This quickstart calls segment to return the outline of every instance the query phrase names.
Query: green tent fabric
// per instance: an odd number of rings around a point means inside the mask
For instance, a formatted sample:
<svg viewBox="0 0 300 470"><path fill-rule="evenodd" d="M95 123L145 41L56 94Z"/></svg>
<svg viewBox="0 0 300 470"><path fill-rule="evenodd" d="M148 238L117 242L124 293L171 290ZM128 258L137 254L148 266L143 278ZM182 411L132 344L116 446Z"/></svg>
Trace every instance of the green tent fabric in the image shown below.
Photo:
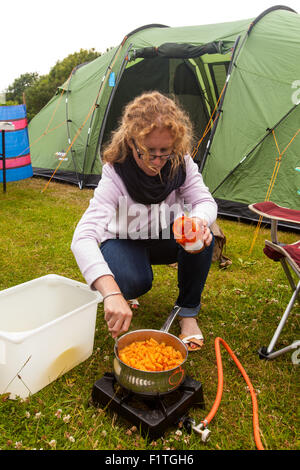
<svg viewBox="0 0 300 470"><path fill-rule="evenodd" d="M251 217L246 208L251 201L263 201L267 198L283 206L291 208L300 208L300 178L295 169L300 165L300 109L298 105L300 96L300 81L298 81L298 100L294 87L296 78L300 76L300 16L284 10L277 10L266 15L255 25L241 48L235 61L222 106L222 110L206 160L202 165L203 176L217 200L223 214ZM279 157L288 145L287 150Z"/></svg>
<svg viewBox="0 0 300 470"><path fill-rule="evenodd" d="M120 44L90 63L77 67L51 100L29 124L32 163L34 174L76 183L80 187L95 187L101 177L101 152L112 131L116 128L124 105L143 91L154 89L175 96L191 117L197 138L203 140L193 155L206 182L218 203L219 214L248 218L254 217L247 208L249 204L269 197L278 204L293 208L299 207L300 175L296 168L300 166L300 107L300 15L288 7L276 6L265 11L257 18L226 23L174 28L163 25L147 25L128 34ZM279 170L272 183L275 165L280 164ZM204 130L211 124L210 130L203 138ZM289 146L279 158L278 147L281 154Z"/></svg>

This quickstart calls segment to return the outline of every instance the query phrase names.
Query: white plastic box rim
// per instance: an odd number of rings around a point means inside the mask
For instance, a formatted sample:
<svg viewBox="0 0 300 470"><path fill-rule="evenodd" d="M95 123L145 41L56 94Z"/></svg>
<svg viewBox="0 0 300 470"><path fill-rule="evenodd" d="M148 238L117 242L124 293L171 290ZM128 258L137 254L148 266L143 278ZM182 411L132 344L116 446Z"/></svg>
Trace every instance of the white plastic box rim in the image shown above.
<svg viewBox="0 0 300 470"><path fill-rule="evenodd" d="M77 286L82 289L86 290L93 294L95 298L89 302L67 313L36 328L23 332L5 332L0 330L0 339L5 339L12 342L17 344L23 342L27 338L36 334L52 325L56 324L60 322L91 305L95 303L100 303L103 298L101 294L97 291L92 290L87 284L67 278L66 277L54 274L49 274L26 282L6 289L0 292L0 297L8 295L12 293L13 291L38 282L42 279L54 279L58 280L61 279L65 283L67 283L73 286Z"/></svg>

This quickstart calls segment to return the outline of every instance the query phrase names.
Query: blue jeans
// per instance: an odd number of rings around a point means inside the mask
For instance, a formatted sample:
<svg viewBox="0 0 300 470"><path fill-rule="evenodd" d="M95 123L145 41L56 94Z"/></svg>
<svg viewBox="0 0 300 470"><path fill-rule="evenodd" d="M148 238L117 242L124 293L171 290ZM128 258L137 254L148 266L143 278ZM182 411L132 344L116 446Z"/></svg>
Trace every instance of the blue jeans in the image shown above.
<svg viewBox="0 0 300 470"><path fill-rule="evenodd" d="M126 299L134 299L148 292L152 287L153 276L152 265L169 264L178 262L178 282L179 294L175 305L181 306L180 316L193 317L197 316L201 305L201 296L211 264L213 251L214 239L209 247L206 247L202 252L194 254L189 253L182 248L174 239L171 230L171 239L130 240L132 239L111 239L106 241L101 244L100 248L105 260L110 268L121 291Z"/></svg>

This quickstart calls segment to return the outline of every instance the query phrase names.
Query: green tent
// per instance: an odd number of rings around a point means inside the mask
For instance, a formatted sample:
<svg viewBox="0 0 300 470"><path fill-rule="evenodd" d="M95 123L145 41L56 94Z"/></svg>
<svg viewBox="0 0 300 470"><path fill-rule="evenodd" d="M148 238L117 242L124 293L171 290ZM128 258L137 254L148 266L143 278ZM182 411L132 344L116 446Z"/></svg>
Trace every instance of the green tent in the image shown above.
<svg viewBox="0 0 300 470"><path fill-rule="evenodd" d="M101 176L101 151L112 130L116 128L123 106L141 92L154 89L175 96L190 115L199 141L193 154L206 183L219 204L219 214L245 218L254 218L247 208L249 203L270 199L279 204L293 208L299 207L300 199L300 123L300 48L300 15L288 7L276 6L265 11L255 19L208 25L173 28L155 24L142 27L128 34L118 47L113 48L93 61L76 68L50 101L30 123L29 128L33 174L76 183L80 188L96 186Z"/></svg>

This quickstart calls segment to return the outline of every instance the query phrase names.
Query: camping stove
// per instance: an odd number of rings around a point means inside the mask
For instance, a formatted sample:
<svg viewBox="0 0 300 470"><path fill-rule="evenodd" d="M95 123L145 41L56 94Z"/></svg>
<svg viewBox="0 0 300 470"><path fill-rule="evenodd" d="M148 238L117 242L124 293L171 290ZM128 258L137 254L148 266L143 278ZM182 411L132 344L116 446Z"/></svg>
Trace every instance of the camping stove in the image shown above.
<svg viewBox="0 0 300 470"><path fill-rule="evenodd" d="M187 412L191 406L197 405L204 409L204 402L202 384L189 376L187 376L182 384L175 390L163 395L157 394L153 396L147 396L134 393L123 388L116 380L112 373L106 373L103 377L95 382L93 387L91 401L94 406L106 406L136 426L140 430L142 434L155 438L162 436L169 426L176 425L181 421L187 419Z"/></svg>

